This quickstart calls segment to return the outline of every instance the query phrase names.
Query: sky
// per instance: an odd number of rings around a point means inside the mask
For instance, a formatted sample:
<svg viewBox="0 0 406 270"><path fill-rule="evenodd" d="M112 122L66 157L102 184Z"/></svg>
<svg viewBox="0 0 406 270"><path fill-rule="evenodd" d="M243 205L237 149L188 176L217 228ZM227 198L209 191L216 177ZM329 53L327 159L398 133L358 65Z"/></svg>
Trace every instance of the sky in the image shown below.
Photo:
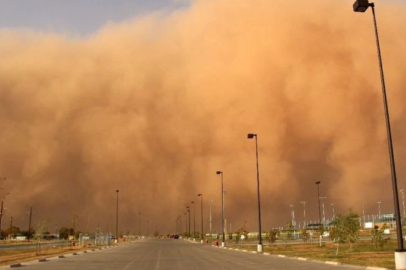
<svg viewBox="0 0 406 270"><path fill-rule="evenodd" d="M115 1L107 0L87 0L83 1L75 0L70 1L56 0L17 0L13 1L3 0L0 3L0 28L25 28L34 29L38 31L59 33L76 36L85 36L96 32L107 23L120 22L158 11L170 12L187 6L189 1L161 0L119 0Z"/></svg>
<svg viewBox="0 0 406 270"><path fill-rule="evenodd" d="M232 5L226 0L162 1L112 1L0 1L0 121L2 128L0 135L0 176L8 179L0 181L1 193L5 205L4 224L13 216L13 223L23 229L28 227L28 210L33 207L33 228L51 231L56 227L71 227L75 215L78 230L93 232L98 228L104 232L114 232L117 196L119 189L119 232L126 233L148 232L173 233L179 215L185 223L186 206L190 206L198 229L200 222L200 201L203 205L205 231L209 226L209 202L212 198L213 230L219 232L221 227L221 183L216 171L224 171L226 229L234 231L243 226L254 232L257 227L257 185L254 141L247 139L247 133L258 133L262 226L265 231L291 221L291 204L298 224L318 220L317 181L321 181L320 196L325 197L324 210L326 218L331 218L333 206L336 214L345 213L351 208L359 214L376 215L380 204L381 213L394 212L383 105L371 11L364 14L352 12L352 1L343 0L332 9L331 1L267 0L234 0ZM390 109L399 189L405 188L406 133L405 86L406 53L404 47L406 40L405 1L375 1L378 19Z"/></svg>

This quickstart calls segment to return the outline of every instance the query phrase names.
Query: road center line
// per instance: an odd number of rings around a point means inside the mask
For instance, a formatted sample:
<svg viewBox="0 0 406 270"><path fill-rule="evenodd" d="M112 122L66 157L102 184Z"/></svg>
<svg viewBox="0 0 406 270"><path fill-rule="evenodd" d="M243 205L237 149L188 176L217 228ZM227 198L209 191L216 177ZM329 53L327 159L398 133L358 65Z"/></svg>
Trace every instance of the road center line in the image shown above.
<svg viewBox="0 0 406 270"><path fill-rule="evenodd" d="M160 264L161 250L159 250L157 261L155 268L155 270L159 269Z"/></svg>

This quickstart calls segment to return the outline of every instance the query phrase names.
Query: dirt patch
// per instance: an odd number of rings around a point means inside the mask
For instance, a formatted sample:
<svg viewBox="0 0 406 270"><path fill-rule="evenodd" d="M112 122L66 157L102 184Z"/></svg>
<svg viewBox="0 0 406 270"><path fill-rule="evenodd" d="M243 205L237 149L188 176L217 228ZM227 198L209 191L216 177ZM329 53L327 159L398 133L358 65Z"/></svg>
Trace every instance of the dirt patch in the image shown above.
<svg viewBox="0 0 406 270"><path fill-rule="evenodd" d="M85 247L73 246L71 247L56 247L48 248L44 249L39 252L35 250L31 249L17 250L4 250L0 251L0 266L8 265L16 263L20 263L32 261L34 260L45 259L53 256L67 254L71 253L90 249L92 247Z"/></svg>

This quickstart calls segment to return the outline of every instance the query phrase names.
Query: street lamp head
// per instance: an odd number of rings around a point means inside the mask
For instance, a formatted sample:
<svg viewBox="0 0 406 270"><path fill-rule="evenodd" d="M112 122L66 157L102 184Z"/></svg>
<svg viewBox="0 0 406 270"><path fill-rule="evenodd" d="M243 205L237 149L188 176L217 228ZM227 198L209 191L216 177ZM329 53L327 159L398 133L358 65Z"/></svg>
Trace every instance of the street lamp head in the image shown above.
<svg viewBox="0 0 406 270"><path fill-rule="evenodd" d="M247 136L248 139L253 139L256 135L257 137L257 134L249 133Z"/></svg>
<svg viewBox="0 0 406 270"><path fill-rule="evenodd" d="M367 0L356 0L353 5L354 12L365 12L368 8L369 6L373 7L374 5L374 3L369 3L369 1Z"/></svg>
<svg viewBox="0 0 406 270"><path fill-rule="evenodd" d="M321 182L322 181L319 181L315 182L315 184L319 185Z"/></svg>
<svg viewBox="0 0 406 270"><path fill-rule="evenodd" d="M216 174L222 174L224 172L220 171L217 171Z"/></svg>
<svg viewBox="0 0 406 270"><path fill-rule="evenodd" d="M198 196L202 196L204 194L198 194Z"/></svg>
<svg viewBox="0 0 406 270"><path fill-rule="evenodd" d="M117 194L119 191L120 190L116 190Z"/></svg>
<svg viewBox="0 0 406 270"><path fill-rule="evenodd" d="M191 201L192 204L194 204L194 201Z"/></svg>

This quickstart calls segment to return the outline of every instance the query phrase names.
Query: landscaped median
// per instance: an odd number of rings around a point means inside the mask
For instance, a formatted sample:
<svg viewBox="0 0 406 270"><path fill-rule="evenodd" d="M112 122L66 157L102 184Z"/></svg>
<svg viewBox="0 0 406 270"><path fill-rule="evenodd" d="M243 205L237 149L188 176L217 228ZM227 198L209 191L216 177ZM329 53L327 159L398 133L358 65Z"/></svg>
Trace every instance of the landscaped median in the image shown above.
<svg viewBox="0 0 406 270"><path fill-rule="evenodd" d="M264 245L263 250L263 255L276 255L280 257L286 257L295 258L299 260L307 260L320 261L329 264L342 264L360 266L366 267L368 269L395 269L394 254L396 247L396 242L394 241L389 242L383 249L377 250L374 247L369 241L364 241L352 246L352 251L350 251L350 245L340 244L340 252L335 256L337 247L335 243L327 243L320 247L318 244L284 244L279 243L275 245ZM228 248L252 253L256 253L257 248L253 241L252 243L243 245L228 245Z"/></svg>

